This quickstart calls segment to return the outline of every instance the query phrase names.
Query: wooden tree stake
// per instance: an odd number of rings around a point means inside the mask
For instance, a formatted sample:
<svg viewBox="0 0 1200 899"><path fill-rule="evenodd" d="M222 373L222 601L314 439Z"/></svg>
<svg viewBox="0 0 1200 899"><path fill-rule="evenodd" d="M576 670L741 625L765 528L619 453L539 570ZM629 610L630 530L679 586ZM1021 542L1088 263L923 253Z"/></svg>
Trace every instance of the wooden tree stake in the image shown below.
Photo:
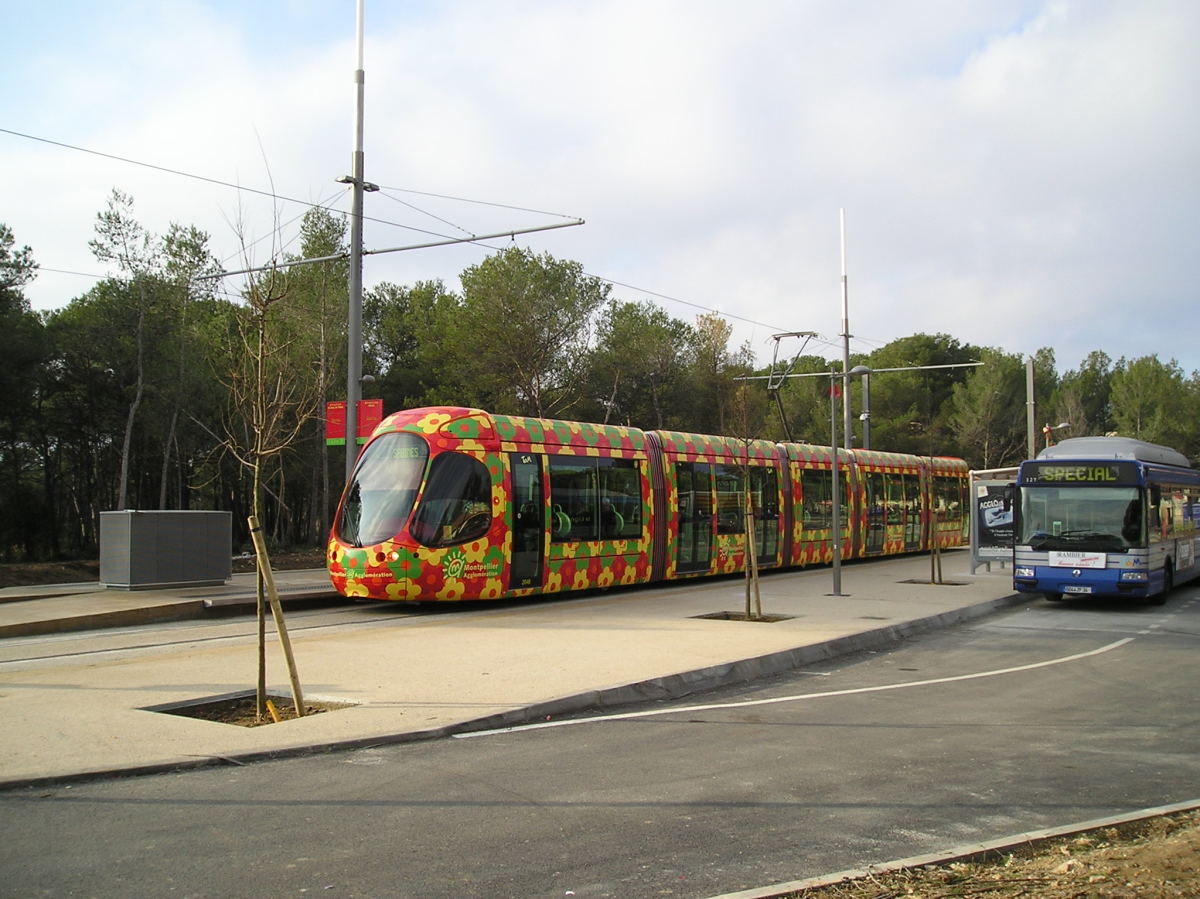
<svg viewBox="0 0 1200 899"><path fill-rule="evenodd" d="M248 519L251 535L255 548L258 567L266 586L271 610L288 669L294 703L297 717L303 717L305 713L300 683L283 615L259 522L256 516L252 515Z"/></svg>

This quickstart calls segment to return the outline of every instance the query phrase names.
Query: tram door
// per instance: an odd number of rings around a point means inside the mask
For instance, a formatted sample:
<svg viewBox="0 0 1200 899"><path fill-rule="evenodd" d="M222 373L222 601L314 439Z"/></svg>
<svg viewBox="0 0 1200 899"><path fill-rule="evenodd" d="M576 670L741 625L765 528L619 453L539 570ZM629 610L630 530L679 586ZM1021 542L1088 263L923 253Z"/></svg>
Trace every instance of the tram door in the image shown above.
<svg viewBox="0 0 1200 899"><path fill-rule="evenodd" d="M675 466L678 485L678 506L677 571L681 573L704 572L709 570L712 555L713 523L712 483L711 470L709 464L680 462Z"/></svg>
<svg viewBox="0 0 1200 899"><path fill-rule="evenodd" d="M920 485L918 477L905 474L902 478L904 495L903 502L904 534L904 546L907 551L915 551L921 548L921 516Z"/></svg>
<svg viewBox="0 0 1200 899"><path fill-rule="evenodd" d="M867 530L866 538L865 553L869 555L882 553L884 542L886 519L885 502L886 498L882 473L868 473L866 477L866 492Z"/></svg>
<svg viewBox="0 0 1200 899"><path fill-rule="evenodd" d="M513 484L513 529L510 589L536 588L541 586L542 578L544 538L546 529L546 503L544 498L541 459L537 454L517 453L510 456Z"/></svg>
<svg viewBox="0 0 1200 899"><path fill-rule="evenodd" d="M778 553L780 512L778 498L778 480L775 468L751 467L749 471L750 479L750 488L754 512L754 525L753 544L757 559L760 564L774 564Z"/></svg>

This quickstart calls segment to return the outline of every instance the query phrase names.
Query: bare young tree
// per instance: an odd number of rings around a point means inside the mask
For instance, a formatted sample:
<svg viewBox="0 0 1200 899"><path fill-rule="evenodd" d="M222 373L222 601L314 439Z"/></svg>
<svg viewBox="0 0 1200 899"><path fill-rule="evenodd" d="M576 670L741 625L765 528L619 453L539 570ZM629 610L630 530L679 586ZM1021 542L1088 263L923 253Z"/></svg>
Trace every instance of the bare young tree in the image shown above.
<svg viewBox="0 0 1200 899"><path fill-rule="evenodd" d="M232 457L251 475L251 519L265 523L264 504L267 464L280 461L300 440L306 425L318 414L319 388L307 360L297 360L294 349L305 346L298 338L303 324L286 312L290 295L289 270L269 266L249 272L242 294L245 303L236 309L217 374L227 390L227 405L222 419L218 450ZM256 712L260 719L265 713L266 685L265 634L266 600L263 572L265 561L260 554L257 588L258 633L258 672ZM253 269L244 230L239 219L236 228L248 269ZM276 497L281 512L285 511L281 497Z"/></svg>

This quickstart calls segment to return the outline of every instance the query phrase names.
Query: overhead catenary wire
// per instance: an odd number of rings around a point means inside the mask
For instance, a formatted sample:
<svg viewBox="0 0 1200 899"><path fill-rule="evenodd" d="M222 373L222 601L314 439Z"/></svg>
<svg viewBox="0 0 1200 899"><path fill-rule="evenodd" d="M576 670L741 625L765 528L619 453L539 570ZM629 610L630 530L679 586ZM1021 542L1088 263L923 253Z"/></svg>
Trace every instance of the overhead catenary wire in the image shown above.
<svg viewBox="0 0 1200 899"><path fill-rule="evenodd" d="M199 181L280 201L298 204L312 208L321 208L332 212L345 213L337 207L305 200L212 177L75 145L14 130L0 127L0 132L26 139L131 165L158 171L167 174ZM364 220L394 227L437 236L445 236L417 227L383 219L364 216Z"/></svg>
<svg viewBox="0 0 1200 899"><path fill-rule="evenodd" d="M524 212L552 217L569 218L573 217L565 214L491 201L478 200L431 192L421 191L405 188L380 185L380 192L392 191L415 194L416 195L486 206L513 211Z"/></svg>
<svg viewBox="0 0 1200 899"><path fill-rule="evenodd" d="M390 199L436 220L467 235L463 238L454 237L435 231L376 217L363 215L363 220L434 237L435 241L408 246L364 251L365 254L377 254L463 243L471 243L493 251L501 248L487 245L481 241L584 223L582 219L575 219L565 214L511 204L465 198L452 195L386 185L381 191L392 191L567 219L563 224L527 229L506 229L483 235L475 235L465 228L396 198ZM349 214L329 202L314 202L183 170L1 127L0 133L69 150L268 198L343 215ZM736 321L774 331L788 330L778 325L764 322L595 273L583 272L611 285ZM294 261L223 273L230 275L300 264ZM42 268L45 272L55 272L87 277L99 277L60 269ZM322 262L343 259L344 255L336 255L302 262ZM229 254L223 261L234 258L238 254Z"/></svg>

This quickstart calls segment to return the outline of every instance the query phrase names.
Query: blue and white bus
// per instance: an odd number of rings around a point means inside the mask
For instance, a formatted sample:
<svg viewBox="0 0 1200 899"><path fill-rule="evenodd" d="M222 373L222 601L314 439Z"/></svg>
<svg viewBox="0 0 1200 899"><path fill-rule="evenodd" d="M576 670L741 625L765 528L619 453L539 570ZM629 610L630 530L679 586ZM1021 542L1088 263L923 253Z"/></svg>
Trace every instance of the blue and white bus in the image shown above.
<svg viewBox="0 0 1200 899"><path fill-rule="evenodd" d="M1085 437L1067 439L1040 452L1036 459L1023 462L1018 472L1013 569L1014 588L1021 592L1040 592L1052 599L1084 595L1140 597L1157 604L1164 602L1172 586L1200 575L1195 558L1200 539L1200 471L1194 470L1185 456L1170 448L1122 437Z"/></svg>

